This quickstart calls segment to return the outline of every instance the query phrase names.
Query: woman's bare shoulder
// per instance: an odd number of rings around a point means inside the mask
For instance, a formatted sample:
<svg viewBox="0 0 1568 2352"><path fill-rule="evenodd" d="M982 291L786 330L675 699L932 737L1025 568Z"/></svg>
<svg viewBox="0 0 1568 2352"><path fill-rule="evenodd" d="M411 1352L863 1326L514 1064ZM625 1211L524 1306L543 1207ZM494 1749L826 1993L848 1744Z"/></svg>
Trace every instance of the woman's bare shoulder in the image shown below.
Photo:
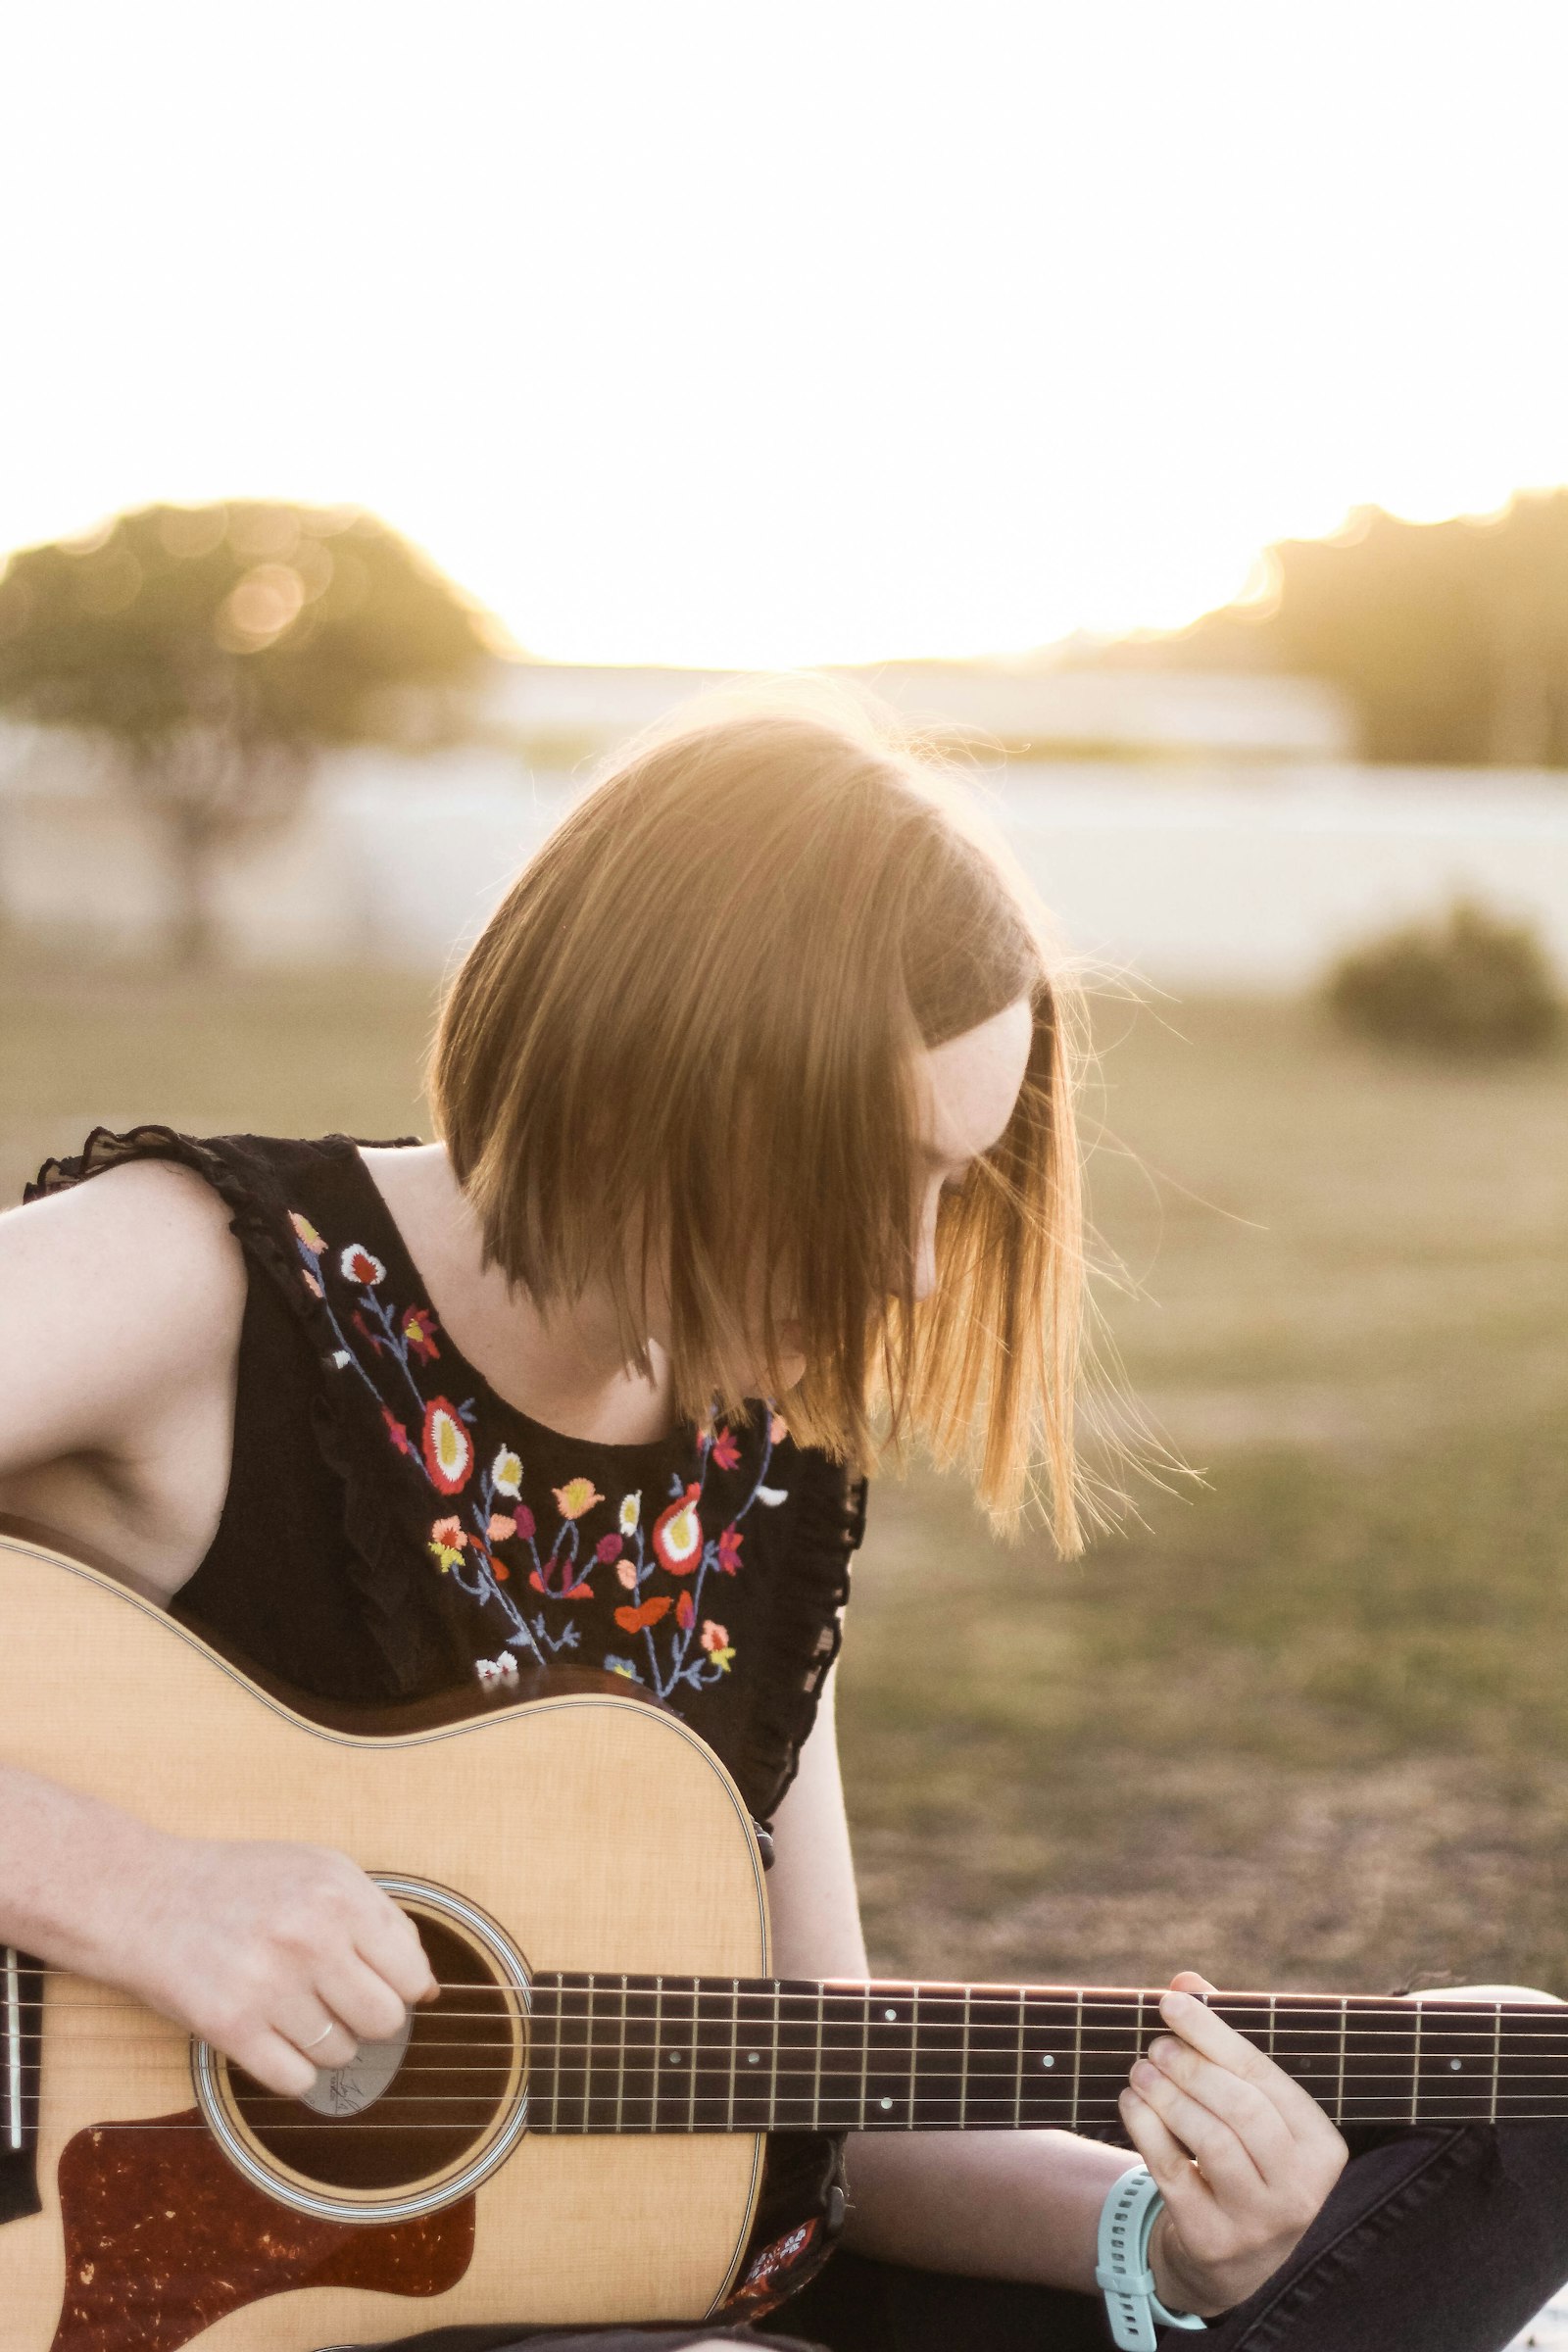
<svg viewBox="0 0 1568 2352"><path fill-rule="evenodd" d="M135 1446L168 1403L228 1372L237 1349L246 1287L245 1265L221 1200L200 1177L174 1163L136 1160L0 1216L0 1294L9 1343L0 1363L0 1470L64 1452Z"/></svg>

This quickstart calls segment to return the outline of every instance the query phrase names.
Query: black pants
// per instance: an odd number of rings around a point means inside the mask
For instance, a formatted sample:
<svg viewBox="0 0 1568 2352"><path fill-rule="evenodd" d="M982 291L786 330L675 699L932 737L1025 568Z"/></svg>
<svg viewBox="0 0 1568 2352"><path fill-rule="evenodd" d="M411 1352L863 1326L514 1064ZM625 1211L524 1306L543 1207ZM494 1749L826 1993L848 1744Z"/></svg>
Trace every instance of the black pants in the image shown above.
<svg viewBox="0 0 1568 2352"><path fill-rule="evenodd" d="M1353 2156L1314 2223L1286 2264L1246 2303L1199 2333L1163 2332L1160 2352L1499 2352L1568 2277L1568 2124L1524 2124L1409 2131L1348 2131ZM451 2329L405 2339L386 2352L496 2352L516 2344L537 2352L668 2352L714 2335L744 2344L826 2346L833 2352L1104 2352L1111 2341L1100 2299L1054 2289L917 2271L840 2252L816 2280L773 2315L761 2330L710 2328L563 2330Z"/></svg>

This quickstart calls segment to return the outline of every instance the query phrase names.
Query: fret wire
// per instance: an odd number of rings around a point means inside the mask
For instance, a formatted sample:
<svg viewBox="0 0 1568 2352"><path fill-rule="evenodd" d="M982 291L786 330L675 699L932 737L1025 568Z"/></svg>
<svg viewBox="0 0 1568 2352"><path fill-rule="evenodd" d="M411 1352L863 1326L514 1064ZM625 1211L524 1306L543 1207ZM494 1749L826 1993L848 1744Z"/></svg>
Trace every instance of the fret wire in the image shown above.
<svg viewBox="0 0 1568 2352"><path fill-rule="evenodd" d="M1014 2129L1022 2128L1022 2102L1026 2033L1025 2023L1027 2008L1025 1997L1020 1990L1017 2003L1017 2052L1014 2093Z"/></svg>
<svg viewBox="0 0 1568 2352"><path fill-rule="evenodd" d="M1073 2058L1072 2107L1068 2128L1076 2129L1079 2116L1083 2022L1083 1993L1080 1989L1077 1995Z"/></svg>
<svg viewBox="0 0 1568 2352"><path fill-rule="evenodd" d="M617 2134L622 2131L625 2087L626 2054L628 2046L628 1977L622 1972L619 1983L620 1992L619 2043L617 2048L615 2113L614 2129Z"/></svg>
<svg viewBox="0 0 1568 2352"><path fill-rule="evenodd" d="M732 1978L732 1990L731 2035L727 2121L728 2129L733 2131L738 2076L739 2038L739 1978Z"/></svg>
<svg viewBox="0 0 1568 2352"><path fill-rule="evenodd" d="M960 2066L958 2128L963 2129L965 2125L968 2093L971 1991L966 1987L964 1991L961 2039L959 2056Z"/></svg>
<svg viewBox="0 0 1568 2352"><path fill-rule="evenodd" d="M825 1984L818 1985L817 2004L816 2036L814 2058L812 2100L812 2131L820 2129L820 2093L822 2063L822 2041L824 2026Z"/></svg>
<svg viewBox="0 0 1568 2352"><path fill-rule="evenodd" d="M769 2091L769 2112L776 2122L780 2017L780 1987L775 1984L774 1994L774 2010Z"/></svg>
<svg viewBox="0 0 1568 2352"><path fill-rule="evenodd" d="M1422 2012L1421 2003L1413 2003L1416 2015L1415 2031L1412 2052L1412 2067L1409 2123L1414 2125L1417 2119L1420 2080L1420 2055Z"/></svg>
<svg viewBox="0 0 1568 2352"><path fill-rule="evenodd" d="M858 2106L862 2127L867 2116L868 2085L869 2038L872 2003L872 1997L868 1992L863 2003L861 2068Z"/></svg>
<svg viewBox="0 0 1568 2352"><path fill-rule="evenodd" d="M919 1990L917 1985L912 1994L910 2012L910 2046L906 2129L916 2129L915 2117L917 2088L917 2070L919 2035Z"/></svg>
<svg viewBox="0 0 1568 2352"><path fill-rule="evenodd" d="M583 2057L583 2126L585 2132L591 2120L591 2103L593 2069L593 2035L595 1984L591 1978L584 1993L585 2004L584 2017L585 2043Z"/></svg>
<svg viewBox="0 0 1568 2352"><path fill-rule="evenodd" d="M698 2050L701 2046L701 2013L704 2004L700 1991L691 1995L691 2094L686 2100L686 2131L696 2131L696 2078L698 2074Z"/></svg>
<svg viewBox="0 0 1568 2352"><path fill-rule="evenodd" d="M660 2123L660 2105L662 2082L662 2043L663 1978L660 1976L655 1979L655 1999L651 2115L651 2126L657 2132Z"/></svg>
<svg viewBox="0 0 1568 2352"><path fill-rule="evenodd" d="M1338 2080L1335 2114L1337 2120L1343 2118L1345 2111L1345 2087L1348 2012L1348 2002L1342 1999L1340 2006L1340 2028L1338 2061Z"/></svg>
<svg viewBox="0 0 1568 2352"><path fill-rule="evenodd" d="M1276 1995L1271 1992L1269 1996L1267 2054L1271 2061L1275 2058L1276 2003Z"/></svg>
<svg viewBox="0 0 1568 2352"><path fill-rule="evenodd" d="M1500 2073L1500 2041L1502 2011L1500 2005L1494 2013L1493 2040L1493 2082L1490 2121L1494 2123L1497 2120Z"/></svg>

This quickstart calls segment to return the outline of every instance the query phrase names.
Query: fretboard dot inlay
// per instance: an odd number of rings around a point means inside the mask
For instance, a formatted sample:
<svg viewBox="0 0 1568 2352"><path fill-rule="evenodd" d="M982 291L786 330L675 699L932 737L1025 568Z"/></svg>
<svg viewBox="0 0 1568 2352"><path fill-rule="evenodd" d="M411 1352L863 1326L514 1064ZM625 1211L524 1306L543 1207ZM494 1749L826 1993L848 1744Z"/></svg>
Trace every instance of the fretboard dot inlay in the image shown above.
<svg viewBox="0 0 1568 2352"><path fill-rule="evenodd" d="M881 2108L885 2111L891 2110L894 2101L889 2097L883 2097L880 2101Z"/></svg>
<svg viewBox="0 0 1568 2352"><path fill-rule="evenodd" d="M1053 2055L1047 2054L1042 2056L1041 2061L1042 2067L1049 2069L1054 2067L1055 2062Z"/></svg>
<svg viewBox="0 0 1568 2352"><path fill-rule="evenodd" d="M748 2053L748 2063L752 2065L756 2065L760 2063L760 2054L756 2051Z"/></svg>
<svg viewBox="0 0 1568 2352"><path fill-rule="evenodd" d="M1457 2057L1449 2060L1450 2071L1461 2071L1462 2063Z"/></svg>
<svg viewBox="0 0 1568 2352"><path fill-rule="evenodd" d="M669 2063L672 2065L678 2065L681 2061L681 2052L672 2051L669 2056Z"/></svg>
<svg viewBox="0 0 1568 2352"><path fill-rule="evenodd" d="M888 2008L885 2012L885 2018L887 2022L897 2022L898 2013L896 2009Z"/></svg>

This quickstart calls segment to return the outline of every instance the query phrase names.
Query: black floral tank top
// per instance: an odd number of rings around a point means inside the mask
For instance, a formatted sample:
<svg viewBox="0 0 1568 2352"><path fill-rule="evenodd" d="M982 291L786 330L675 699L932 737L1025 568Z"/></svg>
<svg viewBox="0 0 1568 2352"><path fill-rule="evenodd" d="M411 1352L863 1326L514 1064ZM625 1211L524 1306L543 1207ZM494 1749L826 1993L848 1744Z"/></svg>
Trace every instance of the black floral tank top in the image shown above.
<svg viewBox="0 0 1568 2352"><path fill-rule="evenodd" d="M636 1687L680 1714L726 1764L756 1821L766 1825L794 1774L839 1642L852 1554L863 1529L864 1490L819 1450L800 1446L764 1400L705 1436L688 1424L654 1444L616 1446L567 1438L503 1400L455 1348L353 1138L194 1137L150 1125L120 1134L95 1129L78 1156L47 1162L24 1197L41 1198L133 1159L160 1158L194 1170L222 1198L247 1262L230 1479L210 1550L174 1599L172 1614L227 1655L310 1699L372 1707L468 1690L475 1712L543 1676L586 1668ZM748 2262L728 2306L732 2318L765 2311L819 2265L844 2211L838 2146L825 2137L774 2135Z"/></svg>
<svg viewBox="0 0 1568 2352"><path fill-rule="evenodd" d="M863 1494L824 1453L795 1445L783 1420L760 1400L743 1424L701 1435L688 1424L654 1444L613 1446L564 1437L505 1402L452 1346L390 1213L352 1139L191 1138L146 1126L119 1136L95 1130L78 1157L47 1163L26 1198L43 1196L133 1158L158 1157L194 1169L222 1197L248 1263L229 1488L213 1544L172 1606L192 1630L307 1695L361 1704L415 1699L470 1686L476 1709L543 1667L587 1667L636 1686L679 1713L721 1757L758 1821L766 1823L792 1777L840 1636L850 1558L863 1524Z"/></svg>

